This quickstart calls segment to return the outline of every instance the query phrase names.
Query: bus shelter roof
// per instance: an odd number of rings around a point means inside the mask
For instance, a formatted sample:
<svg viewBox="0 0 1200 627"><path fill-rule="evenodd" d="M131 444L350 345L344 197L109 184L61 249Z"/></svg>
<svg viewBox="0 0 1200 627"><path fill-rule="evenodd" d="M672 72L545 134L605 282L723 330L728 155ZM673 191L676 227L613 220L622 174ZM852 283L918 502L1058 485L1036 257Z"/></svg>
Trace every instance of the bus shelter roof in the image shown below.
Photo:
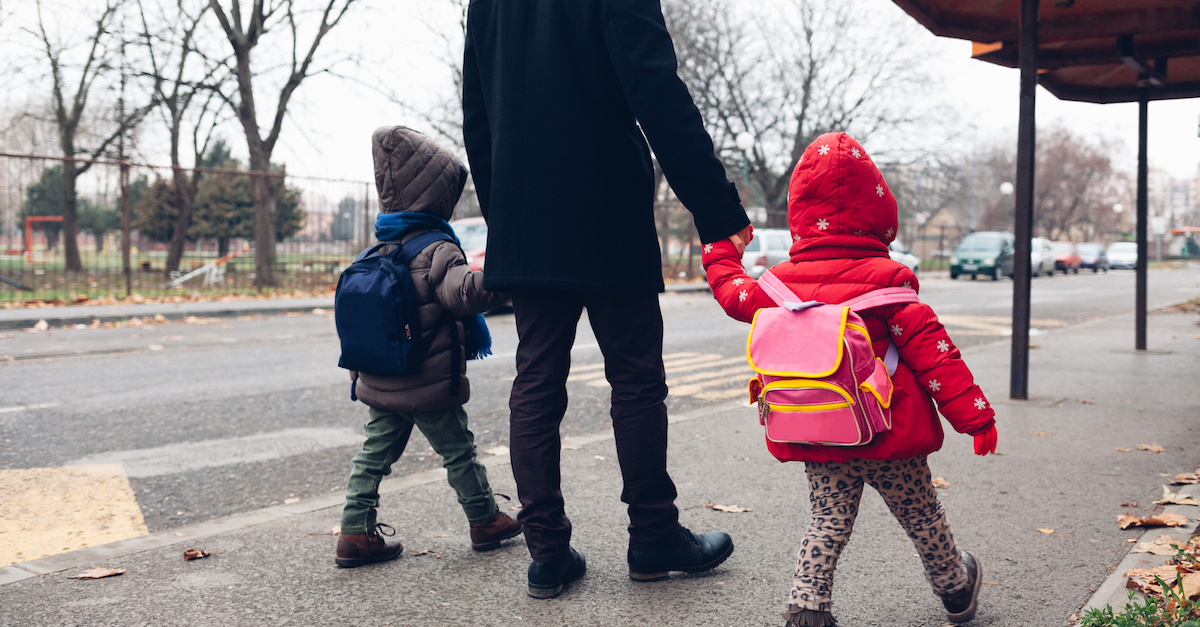
<svg viewBox="0 0 1200 627"><path fill-rule="evenodd" d="M1038 13L1038 82L1059 99L1098 103L1137 102L1139 87L1145 87L1150 100L1200 97L1200 2L1189 0L1060 0L1043 2ZM973 57L1015 69L1018 65L1020 0L894 0L902 9L936 35L974 41Z"/></svg>

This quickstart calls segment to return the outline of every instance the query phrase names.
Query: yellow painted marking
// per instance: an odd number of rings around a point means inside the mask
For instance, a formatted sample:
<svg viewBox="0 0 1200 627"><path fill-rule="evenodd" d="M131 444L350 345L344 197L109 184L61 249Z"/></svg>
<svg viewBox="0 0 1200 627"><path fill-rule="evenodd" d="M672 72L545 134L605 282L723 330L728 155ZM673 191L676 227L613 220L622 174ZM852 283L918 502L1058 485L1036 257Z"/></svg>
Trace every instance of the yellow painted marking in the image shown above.
<svg viewBox="0 0 1200 627"><path fill-rule="evenodd" d="M139 506L121 465L104 465L0 470L0 567L78 549L149 534Z"/></svg>
<svg viewBox="0 0 1200 627"><path fill-rule="evenodd" d="M696 374L688 375L667 380L667 385L670 387L682 384L695 382L724 377L735 374L744 374L746 381L755 374L748 365L743 363L742 365L714 371L708 371Z"/></svg>
<svg viewBox="0 0 1200 627"><path fill-rule="evenodd" d="M744 386L725 389L701 392L691 395L695 398L705 400L724 400L732 398L739 398L748 399L748 393Z"/></svg>
<svg viewBox="0 0 1200 627"><path fill-rule="evenodd" d="M716 385L726 385L732 383L738 383L745 384L749 377L748 373L721 379L717 379L704 382L679 386L669 391L672 395L683 396L691 396L703 392L706 388Z"/></svg>

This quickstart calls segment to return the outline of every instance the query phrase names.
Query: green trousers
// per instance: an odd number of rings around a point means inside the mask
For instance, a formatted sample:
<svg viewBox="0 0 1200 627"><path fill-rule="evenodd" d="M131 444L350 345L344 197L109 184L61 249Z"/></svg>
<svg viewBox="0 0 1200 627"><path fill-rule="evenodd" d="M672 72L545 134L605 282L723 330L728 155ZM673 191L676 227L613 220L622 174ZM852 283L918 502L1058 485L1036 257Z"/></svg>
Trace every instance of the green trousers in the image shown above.
<svg viewBox="0 0 1200 627"><path fill-rule="evenodd" d="M392 465L399 459L407 444L414 425L420 429L434 450L442 457L449 485L456 491L458 500L470 523L485 522L493 516L497 508L487 477L486 468L478 461L474 437L467 425L468 416L461 405L442 410L400 413L370 408L370 421L364 427L366 440L353 461L354 467L349 478L341 525L342 534L360 534L376 526L376 509L379 504L378 488L383 477L390 474Z"/></svg>

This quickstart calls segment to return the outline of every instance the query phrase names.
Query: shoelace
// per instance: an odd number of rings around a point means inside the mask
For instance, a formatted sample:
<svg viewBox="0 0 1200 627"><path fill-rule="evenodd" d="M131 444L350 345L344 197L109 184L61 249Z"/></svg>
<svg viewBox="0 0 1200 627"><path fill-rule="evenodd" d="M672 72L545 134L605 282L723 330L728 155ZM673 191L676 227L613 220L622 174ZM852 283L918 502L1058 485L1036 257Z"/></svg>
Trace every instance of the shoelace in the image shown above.
<svg viewBox="0 0 1200 627"><path fill-rule="evenodd" d="M373 531L377 535L381 535L390 537L396 535L396 531L395 528L388 524L384 523L377 523ZM390 533L385 533L383 530L385 529L390 530Z"/></svg>

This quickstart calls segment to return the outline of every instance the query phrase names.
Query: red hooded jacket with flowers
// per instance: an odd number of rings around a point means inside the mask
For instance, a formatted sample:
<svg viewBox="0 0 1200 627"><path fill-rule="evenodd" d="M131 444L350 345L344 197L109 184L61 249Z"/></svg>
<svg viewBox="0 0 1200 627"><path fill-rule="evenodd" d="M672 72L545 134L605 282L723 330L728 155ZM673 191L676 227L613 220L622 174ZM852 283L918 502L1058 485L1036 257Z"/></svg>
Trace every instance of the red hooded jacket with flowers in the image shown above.
<svg viewBox="0 0 1200 627"><path fill-rule="evenodd" d="M859 143L844 133L823 134L806 149L791 178L788 200L789 225L794 241L789 260L770 270L801 298L835 304L876 289L903 286L919 290L918 278L907 267L890 259L887 246L896 236L897 204L878 169ZM771 452L784 461L841 462L857 459L899 460L927 454L940 449L944 435L933 401L957 432L974 435L986 432L994 425L994 412L959 353L929 305L921 303L882 307L862 313L878 357L884 357L890 341L896 345L901 361L893 378L892 430L880 434L867 445L852 447L812 446L766 442ZM730 317L749 323L758 309L776 306L773 300L759 289L756 281L744 273L741 257L728 239L704 246L703 263L714 295Z"/></svg>

